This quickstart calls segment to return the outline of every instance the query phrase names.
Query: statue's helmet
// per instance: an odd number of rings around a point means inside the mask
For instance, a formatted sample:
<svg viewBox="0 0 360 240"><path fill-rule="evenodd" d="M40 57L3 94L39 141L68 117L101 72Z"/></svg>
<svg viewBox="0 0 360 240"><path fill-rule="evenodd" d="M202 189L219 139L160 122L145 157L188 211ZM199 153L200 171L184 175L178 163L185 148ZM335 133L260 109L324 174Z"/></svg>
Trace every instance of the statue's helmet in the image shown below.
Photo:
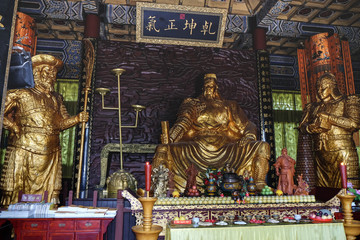
<svg viewBox="0 0 360 240"><path fill-rule="evenodd" d="M217 80L217 78L216 74L212 73L208 73L204 75L204 80L206 81L208 79L213 79Z"/></svg>
<svg viewBox="0 0 360 240"><path fill-rule="evenodd" d="M325 85L334 86L332 87L337 88L337 83L335 75L329 72L327 72L325 73L319 77L316 83L317 87L317 89L319 89L321 85Z"/></svg>
<svg viewBox="0 0 360 240"><path fill-rule="evenodd" d="M37 66L46 65L52 66L56 68L58 72L63 66L63 61L51 55L45 54L39 54L37 55L36 55L31 58L33 67L33 69L37 67Z"/></svg>

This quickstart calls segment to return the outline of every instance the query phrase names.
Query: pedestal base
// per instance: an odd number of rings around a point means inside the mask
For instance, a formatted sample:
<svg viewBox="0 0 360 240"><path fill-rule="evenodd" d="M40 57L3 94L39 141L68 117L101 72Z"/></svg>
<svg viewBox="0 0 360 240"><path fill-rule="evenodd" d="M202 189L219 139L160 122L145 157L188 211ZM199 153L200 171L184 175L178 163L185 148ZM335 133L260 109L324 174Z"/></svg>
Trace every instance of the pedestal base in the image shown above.
<svg viewBox="0 0 360 240"><path fill-rule="evenodd" d="M156 225L152 225L151 229L148 231L144 231L143 226L144 225L136 225L138 226L133 226L132 229L136 236L136 239L139 240L157 240L159 235L163 228L160 226Z"/></svg>
<svg viewBox="0 0 360 240"><path fill-rule="evenodd" d="M356 238L356 236L360 235L360 221L353 220L351 224L346 224L344 223L345 232L346 234L347 240L355 240Z"/></svg>

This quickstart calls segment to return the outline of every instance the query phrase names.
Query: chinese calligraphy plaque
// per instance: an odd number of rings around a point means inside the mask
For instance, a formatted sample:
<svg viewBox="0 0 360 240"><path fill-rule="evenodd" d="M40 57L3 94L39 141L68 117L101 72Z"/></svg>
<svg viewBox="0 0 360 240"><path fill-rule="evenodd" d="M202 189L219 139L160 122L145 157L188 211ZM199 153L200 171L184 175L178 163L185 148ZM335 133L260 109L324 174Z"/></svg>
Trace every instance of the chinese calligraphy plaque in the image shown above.
<svg viewBox="0 0 360 240"><path fill-rule="evenodd" d="M163 44L183 45L209 47L222 47L226 22L227 10L207 8L181 6L177 5L159 4L146 3L142 2L137 2L136 35L136 41L139 42Z"/></svg>

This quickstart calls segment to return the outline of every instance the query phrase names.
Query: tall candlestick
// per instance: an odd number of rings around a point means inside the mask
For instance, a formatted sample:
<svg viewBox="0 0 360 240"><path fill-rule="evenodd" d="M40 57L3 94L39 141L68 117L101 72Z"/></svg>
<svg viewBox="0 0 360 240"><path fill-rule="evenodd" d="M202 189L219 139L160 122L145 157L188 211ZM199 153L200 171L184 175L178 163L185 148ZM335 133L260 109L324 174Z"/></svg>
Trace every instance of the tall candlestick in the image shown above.
<svg viewBox="0 0 360 240"><path fill-rule="evenodd" d="M343 162L340 163L340 168L341 178L342 188L347 188L347 168L346 170L347 165Z"/></svg>
<svg viewBox="0 0 360 240"><path fill-rule="evenodd" d="M151 185L151 166L149 162L146 162L145 167L145 189L148 193L150 191Z"/></svg>

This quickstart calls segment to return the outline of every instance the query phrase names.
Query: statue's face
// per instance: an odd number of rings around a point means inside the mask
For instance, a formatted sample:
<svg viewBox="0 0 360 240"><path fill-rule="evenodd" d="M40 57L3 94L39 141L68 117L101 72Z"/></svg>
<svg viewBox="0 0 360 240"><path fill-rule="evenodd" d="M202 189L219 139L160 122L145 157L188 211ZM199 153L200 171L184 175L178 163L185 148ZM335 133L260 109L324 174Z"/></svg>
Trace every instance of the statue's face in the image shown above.
<svg viewBox="0 0 360 240"><path fill-rule="evenodd" d="M321 100L325 101L331 99L332 94L333 90L333 88L329 83L325 83L323 82L318 88L318 95Z"/></svg>
<svg viewBox="0 0 360 240"><path fill-rule="evenodd" d="M213 80L207 80L207 81L204 85L204 97L207 99L215 99L216 95L216 92L217 86L215 82L215 79L211 79Z"/></svg>
<svg viewBox="0 0 360 240"><path fill-rule="evenodd" d="M56 80L57 71L55 67L46 65L48 66L43 67L40 73L40 75L38 79L36 81L36 85L37 85L45 90L54 91L54 87Z"/></svg>

